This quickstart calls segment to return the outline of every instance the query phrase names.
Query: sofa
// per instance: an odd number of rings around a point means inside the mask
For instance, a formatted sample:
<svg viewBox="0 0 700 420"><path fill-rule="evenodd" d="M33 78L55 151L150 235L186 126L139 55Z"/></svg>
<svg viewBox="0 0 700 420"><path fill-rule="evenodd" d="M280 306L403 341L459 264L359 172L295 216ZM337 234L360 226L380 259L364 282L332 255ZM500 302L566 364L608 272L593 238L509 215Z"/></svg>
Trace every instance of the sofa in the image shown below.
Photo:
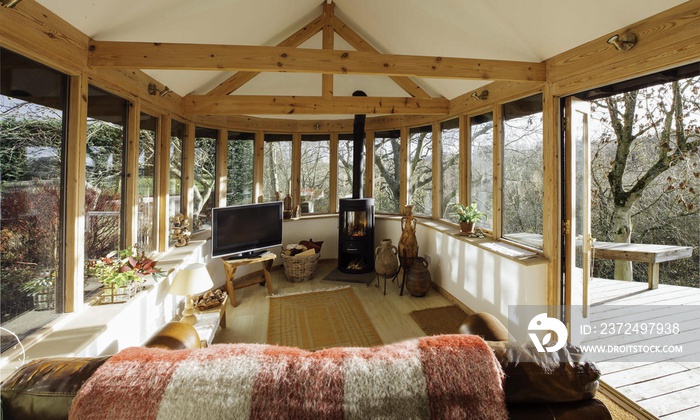
<svg viewBox="0 0 700 420"><path fill-rule="evenodd" d="M170 407L170 415L163 415L162 406L158 418L210 418L206 410L186 412L193 407L216 406L217 401L244 394L243 385L237 390L230 389L229 377L238 376L248 385L260 379L244 371L251 361L283 367L272 371L262 389L268 394L259 398L264 403L245 408L249 418L267 418L272 413L279 418L308 418L298 413L318 413L318 418L370 418L380 416L392 418L481 418L550 419L611 418L609 411L595 396L600 375L594 364L588 361L572 346L555 353L540 354L531 346L516 344L510 341L506 328L494 317L487 314L473 314L464 321L458 334L435 337L427 337L371 349L327 349L313 352L276 346L248 344L212 346L208 349L200 349L200 340L192 325L179 322L168 323L140 348L127 349L114 356L87 358L58 358L35 360L20 368L2 384L2 411L4 419L67 419L72 406L72 416L76 418L136 418L129 409L146 419L156 411L150 409L166 400L164 395L155 393L157 379L167 375L170 387L176 382L185 387L182 395L169 395L170 401L181 402L182 407ZM325 377L318 381L322 386L314 388L314 380L334 370L333 358L364 361L355 369L371 379L373 375L387 377L383 384L371 383L359 392L349 393L347 383L340 384L341 394L334 397L330 391L337 375ZM430 386L441 397L420 402L420 390L416 391L416 382L406 380L400 375L411 375L411 358L405 356L418 346L424 349L417 366ZM201 373L208 357L236 359L230 368L213 364L210 371ZM191 365L180 380L176 380L173 365L187 365L186 360L204 362L199 365ZM209 401L189 400L187 392L193 387L209 397ZM242 418L232 410L224 418ZM476 379L482 372L491 376L489 380ZM426 359L426 351L434 356L437 363ZM340 401L340 409L327 402ZM128 388L138 382L136 390ZM196 378L198 371L204 378ZM352 399L350 412L347 404Z"/></svg>

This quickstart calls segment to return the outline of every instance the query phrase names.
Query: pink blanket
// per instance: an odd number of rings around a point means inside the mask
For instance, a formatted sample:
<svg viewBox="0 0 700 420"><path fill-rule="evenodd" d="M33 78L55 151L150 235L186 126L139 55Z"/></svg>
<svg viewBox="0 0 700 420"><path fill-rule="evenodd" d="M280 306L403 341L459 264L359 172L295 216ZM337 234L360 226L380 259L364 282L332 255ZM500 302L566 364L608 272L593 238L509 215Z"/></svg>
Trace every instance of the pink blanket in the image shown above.
<svg viewBox="0 0 700 420"><path fill-rule="evenodd" d="M372 348L332 348L311 352L294 348L252 344L224 344L196 350L126 349L109 359L83 386L74 400L70 414L71 419L276 419L365 419L372 418L417 419L507 419L502 383L503 373L491 350L480 337L467 335L444 335L423 338Z"/></svg>

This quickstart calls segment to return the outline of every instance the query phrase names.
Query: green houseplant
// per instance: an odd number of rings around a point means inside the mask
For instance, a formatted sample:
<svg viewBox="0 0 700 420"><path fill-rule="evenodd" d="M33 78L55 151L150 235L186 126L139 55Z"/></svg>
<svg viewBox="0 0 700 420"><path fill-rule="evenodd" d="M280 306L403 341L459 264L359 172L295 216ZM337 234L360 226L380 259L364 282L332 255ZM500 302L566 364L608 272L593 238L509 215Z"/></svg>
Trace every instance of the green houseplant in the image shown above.
<svg viewBox="0 0 700 420"><path fill-rule="evenodd" d="M473 202L469 205L459 204L454 205L455 213L457 214L460 225L460 231L463 233L470 234L474 233L474 229L475 223L484 218L485 214L477 209L477 202Z"/></svg>
<svg viewBox="0 0 700 420"><path fill-rule="evenodd" d="M146 257L145 252L138 254L135 247L130 247L119 251L114 251L96 261L91 262L89 269L91 274L98 278L103 285L102 303L111 303L124 302L141 290L146 276L152 276L156 281L163 276L161 270L155 266L157 262Z"/></svg>

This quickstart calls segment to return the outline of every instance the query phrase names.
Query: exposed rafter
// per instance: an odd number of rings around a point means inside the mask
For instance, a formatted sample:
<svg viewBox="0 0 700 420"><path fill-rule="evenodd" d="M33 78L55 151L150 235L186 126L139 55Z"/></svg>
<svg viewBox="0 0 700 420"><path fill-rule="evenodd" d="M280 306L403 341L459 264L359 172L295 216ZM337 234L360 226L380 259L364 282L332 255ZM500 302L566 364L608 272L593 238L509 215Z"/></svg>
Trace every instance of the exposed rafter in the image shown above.
<svg viewBox="0 0 700 420"><path fill-rule="evenodd" d="M359 74L462 79L545 81L545 67L543 63L444 57L384 54L378 54L362 51L323 50L282 47L163 43L121 42L91 41L88 65L93 67L176 70L230 70L340 74Z"/></svg>
<svg viewBox="0 0 700 420"><path fill-rule="evenodd" d="M379 54L379 52L363 39L358 33L348 26L341 20L335 16L333 16L333 25L334 31L354 48L359 51L365 51ZM422 98L429 98L430 96L419 86L408 77L400 76L389 76L393 81L405 91L412 96Z"/></svg>
<svg viewBox="0 0 700 420"><path fill-rule="evenodd" d="M322 30L325 25L324 16L320 15L278 44L279 47L296 47L302 44ZM207 94L212 96L223 95L227 95L233 92L258 75L261 72L239 71L213 89Z"/></svg>
<svg viewBox="0 0 700 420"><path fill-rule="evenodd" d="M443 115L449 112L450 105L449 100L441 98L377 97L349 97L345 96L323 97L283 96L255 96L235 95L214 97L207 95L188 95L183 101L185 113L189 115L224 115L247 114L400 114L423 115Z"/></svg>

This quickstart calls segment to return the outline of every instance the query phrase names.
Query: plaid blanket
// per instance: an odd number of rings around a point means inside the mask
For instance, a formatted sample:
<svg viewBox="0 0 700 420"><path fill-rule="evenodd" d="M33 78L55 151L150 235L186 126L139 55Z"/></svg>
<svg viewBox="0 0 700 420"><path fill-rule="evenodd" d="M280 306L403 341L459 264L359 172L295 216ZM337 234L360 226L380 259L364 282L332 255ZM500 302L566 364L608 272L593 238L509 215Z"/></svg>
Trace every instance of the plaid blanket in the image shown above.
<svg viewBox="0 0 700 420"><path fill-rule="evenodd" d="M503 389L503 373L491 350L480 337L468 335L443 335L414 339L399 343L371 348L331 348L313 352L287 347L252 344L223 344L195 350L170 350L139 348L125 349L109 359L83 386L74 400L70 414L71 419L315 419L500 419L507 418Z"/></svg>

